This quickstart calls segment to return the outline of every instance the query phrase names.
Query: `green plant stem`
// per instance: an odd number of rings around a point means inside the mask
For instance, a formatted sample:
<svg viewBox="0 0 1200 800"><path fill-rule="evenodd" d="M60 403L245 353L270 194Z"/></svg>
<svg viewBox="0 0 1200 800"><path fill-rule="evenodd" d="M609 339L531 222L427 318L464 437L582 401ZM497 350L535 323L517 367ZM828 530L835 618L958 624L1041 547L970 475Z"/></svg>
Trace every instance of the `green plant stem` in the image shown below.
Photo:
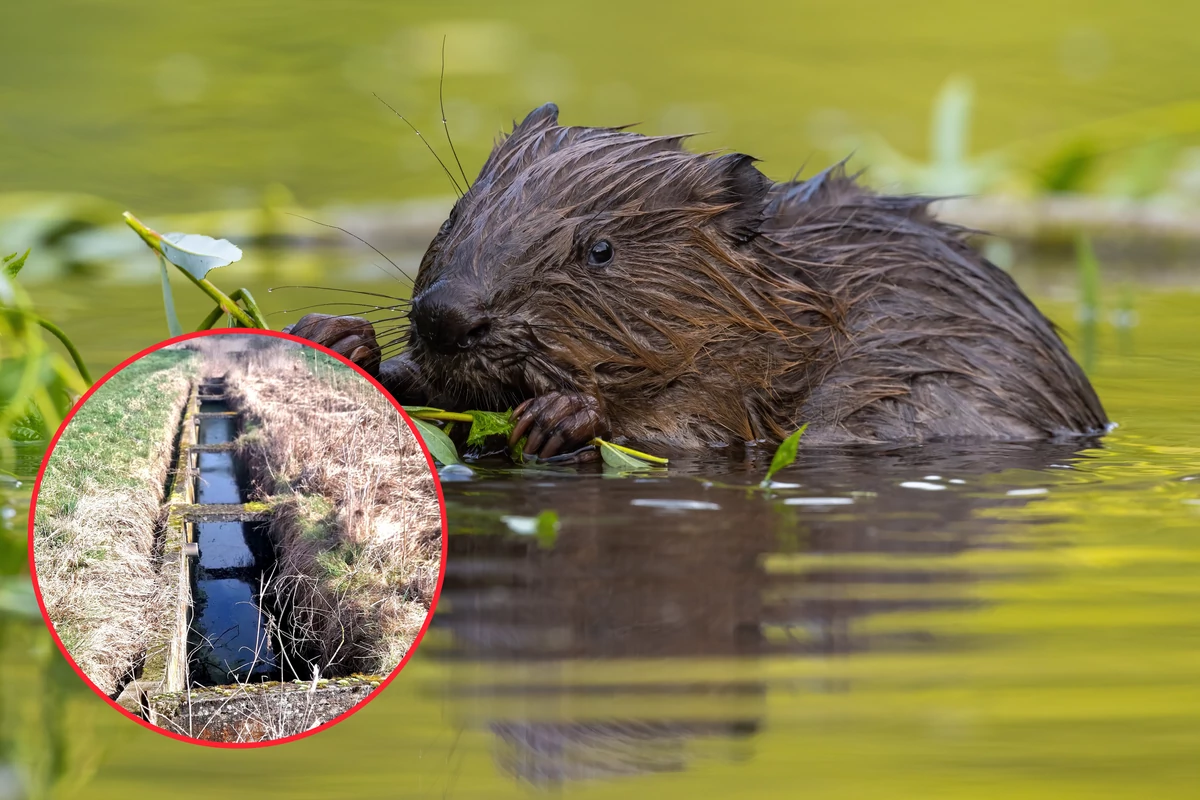
<svg viewBox="0 0 1200 800"><path fill-rule="evenodd" d="M474 419L470 414L437 410L427 410L423 411L410 412L411 416L418 419L448 421L463 422L473 423Z"/></svg>
<svg viewBox="0 0 1200 800"><path fill-rule="evenodd" d="M218 305L200 324L196 330L199 331L210 330L223 315L224 313L223 309Z"/></svg>
<svg viewBox="0 0 1200 800"><path fill-rule="evenodd" d="M619 445L597 437L590 442L595 446L608 446L624 453L638 459L652 463L665 465L669 463L669 459L648 454L625 446Z"/></svg>
<svg viewBox="0 0 1200 800"><path fill-rule="evenodd" d="M57 338L70 355L78 372L85 382L90 386L93 382L81 355L65 332L49 321L39 317L35 317L38 324Z"/></svg>
<svg viewBox="0 0 1200 800"><path fill-rule="evenodd" d="M180 268L184 275L215 301L221 309L247 328L268 328L250 294L244 290L238 290L248 301L248 305L253 305L257 323L230 297L226 295L205 278L195 278L188 270ZM156 253L163 255L162 237L127 211L122 216L130 226Z"/></svg>
<svg viewBox="0 0 1200 800"><path fill-rule="evenodd" d="M244 305L246 311L251 317L258 327L264 329L269 329L269 326L259 308L256 302L248 290L244 288L240 288L231 293L230 298L235 301L241 301Z"/></svg>
<svg viewBox="0 0 1200 800"><path fill-rule="evenodd" d="M184 275L214 300L227 313L247 328L254 328L259 327L237 304L233 299L223 293L214 285L206 279L198 279L185 270L180 269Z"/></svg>

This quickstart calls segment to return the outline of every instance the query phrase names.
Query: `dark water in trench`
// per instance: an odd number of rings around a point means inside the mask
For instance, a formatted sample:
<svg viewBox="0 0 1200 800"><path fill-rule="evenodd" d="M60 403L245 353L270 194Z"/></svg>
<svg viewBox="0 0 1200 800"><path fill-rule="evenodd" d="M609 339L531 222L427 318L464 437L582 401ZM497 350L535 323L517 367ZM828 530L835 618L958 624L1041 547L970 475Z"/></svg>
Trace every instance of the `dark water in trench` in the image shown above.
<svg viewBox="0 0 1200 800"><path fill-rule="evenodd" d="M196 570L191 681L201 685L223 685L237 681L271 679L279 676L279 661L261 604L262 583L274 560L261 523L237 521L209 521L196 523L200 554ZM237 456L233 451L197 452L197 504L237 504L244 501L243 478ZM235 440L237 425L235 416L199 418L199 443L207 445L224 444ZM201 400L201 413L228 412L228 404L223 401Z"/></svg>
<svg viewBox="0 0 1200 800"><path fill-rule="evenodd" d="M216 570L246 568L255 567L257 557L248 544L246 527L250 524L240 521L222 521L197 523L198 540L200 548L199 566L209 571Z"/></svg>
<svg viewBox="0 0 1200 800"><path fill-rule="evenodd" d="M220 444L231 442L236 436L236 423L234 417L208 417L199 419L198 443L202 445ZM209 402L202 404L215 412L228 410L227 404L223 402Z"/></svg>
<svg viewBox="0 0 1200 800"><path fill-rule="evenodd" d="M234 504L241 503L243 499L238 479L234 454L230 452L199 452L197 456L199 475L197 482L197 502L201 504Z"/></svg>

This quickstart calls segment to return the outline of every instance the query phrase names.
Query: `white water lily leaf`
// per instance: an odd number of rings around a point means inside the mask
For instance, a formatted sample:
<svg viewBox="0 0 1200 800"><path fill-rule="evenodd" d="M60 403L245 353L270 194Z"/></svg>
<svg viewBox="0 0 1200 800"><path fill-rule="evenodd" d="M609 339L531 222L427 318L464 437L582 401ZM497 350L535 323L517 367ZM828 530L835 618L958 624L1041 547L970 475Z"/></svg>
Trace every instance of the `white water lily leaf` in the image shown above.
<svg viewBox="0 0 1200 800"><path fill-rule="evenodd" d="M228 265L241 259L242 251L226 239L215 239L204 235L173 232L162 235L161 252L168 261L186 271L198 280L203 279L210 270Z"/></svg>

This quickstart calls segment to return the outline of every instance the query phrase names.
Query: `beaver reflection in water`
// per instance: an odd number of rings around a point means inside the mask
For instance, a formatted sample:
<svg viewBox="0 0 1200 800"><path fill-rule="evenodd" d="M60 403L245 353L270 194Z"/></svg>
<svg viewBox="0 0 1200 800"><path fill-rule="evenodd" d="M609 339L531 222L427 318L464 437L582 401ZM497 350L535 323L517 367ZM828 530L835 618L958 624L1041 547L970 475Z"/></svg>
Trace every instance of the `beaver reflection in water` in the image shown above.
<svg viewBox="0 0 1200 800"><path fill-rule="evenodd" d="M575 450L599 435L682 449L757 440L778 441L805 422L809 444L986 439L1025 441L1103 432L1107 418L1090 384L1048 321L1010 278L969 246L965 229L934 220L928 198L878 195L859 185L838 166L803 181L772 183L745 154L697 155L683 149L684 136L649 137L620 129L559 126L556 106L550 103L535 110L497 145L430 245L415 279L405 354L381 363L374 332L364 319L308 315L293 332L331 347L374 371L399 400L453 409L515 409L514 442L527 435L525 452L545 458Z"/></svg>

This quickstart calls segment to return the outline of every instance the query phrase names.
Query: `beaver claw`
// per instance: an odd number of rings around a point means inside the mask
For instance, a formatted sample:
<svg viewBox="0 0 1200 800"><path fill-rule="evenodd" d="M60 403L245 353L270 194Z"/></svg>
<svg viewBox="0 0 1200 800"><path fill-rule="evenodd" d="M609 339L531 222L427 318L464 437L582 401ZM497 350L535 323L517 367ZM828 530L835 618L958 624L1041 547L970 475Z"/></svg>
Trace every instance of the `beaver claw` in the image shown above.
<svg viewBox="0 0 1200 800"><path fill-rule="evenodd" d="M364 318L313 313L304 316L293 325L283 329L283 332L307 339L328 348L352 361L373 376L378 375L381 358L381 352L371 323Z"/></svg>
<svg viewBox="0 0 1200 800"><path fill-rule="evenodd" d="M609 427L595 398L582 394L569 394L556 392L530 399L518 406L513 413L515 425L510 436L510 444L515 444L523 437L528 436L523 450L524 454L543 460L579 449L595 438L608 435Z"/></svg>

